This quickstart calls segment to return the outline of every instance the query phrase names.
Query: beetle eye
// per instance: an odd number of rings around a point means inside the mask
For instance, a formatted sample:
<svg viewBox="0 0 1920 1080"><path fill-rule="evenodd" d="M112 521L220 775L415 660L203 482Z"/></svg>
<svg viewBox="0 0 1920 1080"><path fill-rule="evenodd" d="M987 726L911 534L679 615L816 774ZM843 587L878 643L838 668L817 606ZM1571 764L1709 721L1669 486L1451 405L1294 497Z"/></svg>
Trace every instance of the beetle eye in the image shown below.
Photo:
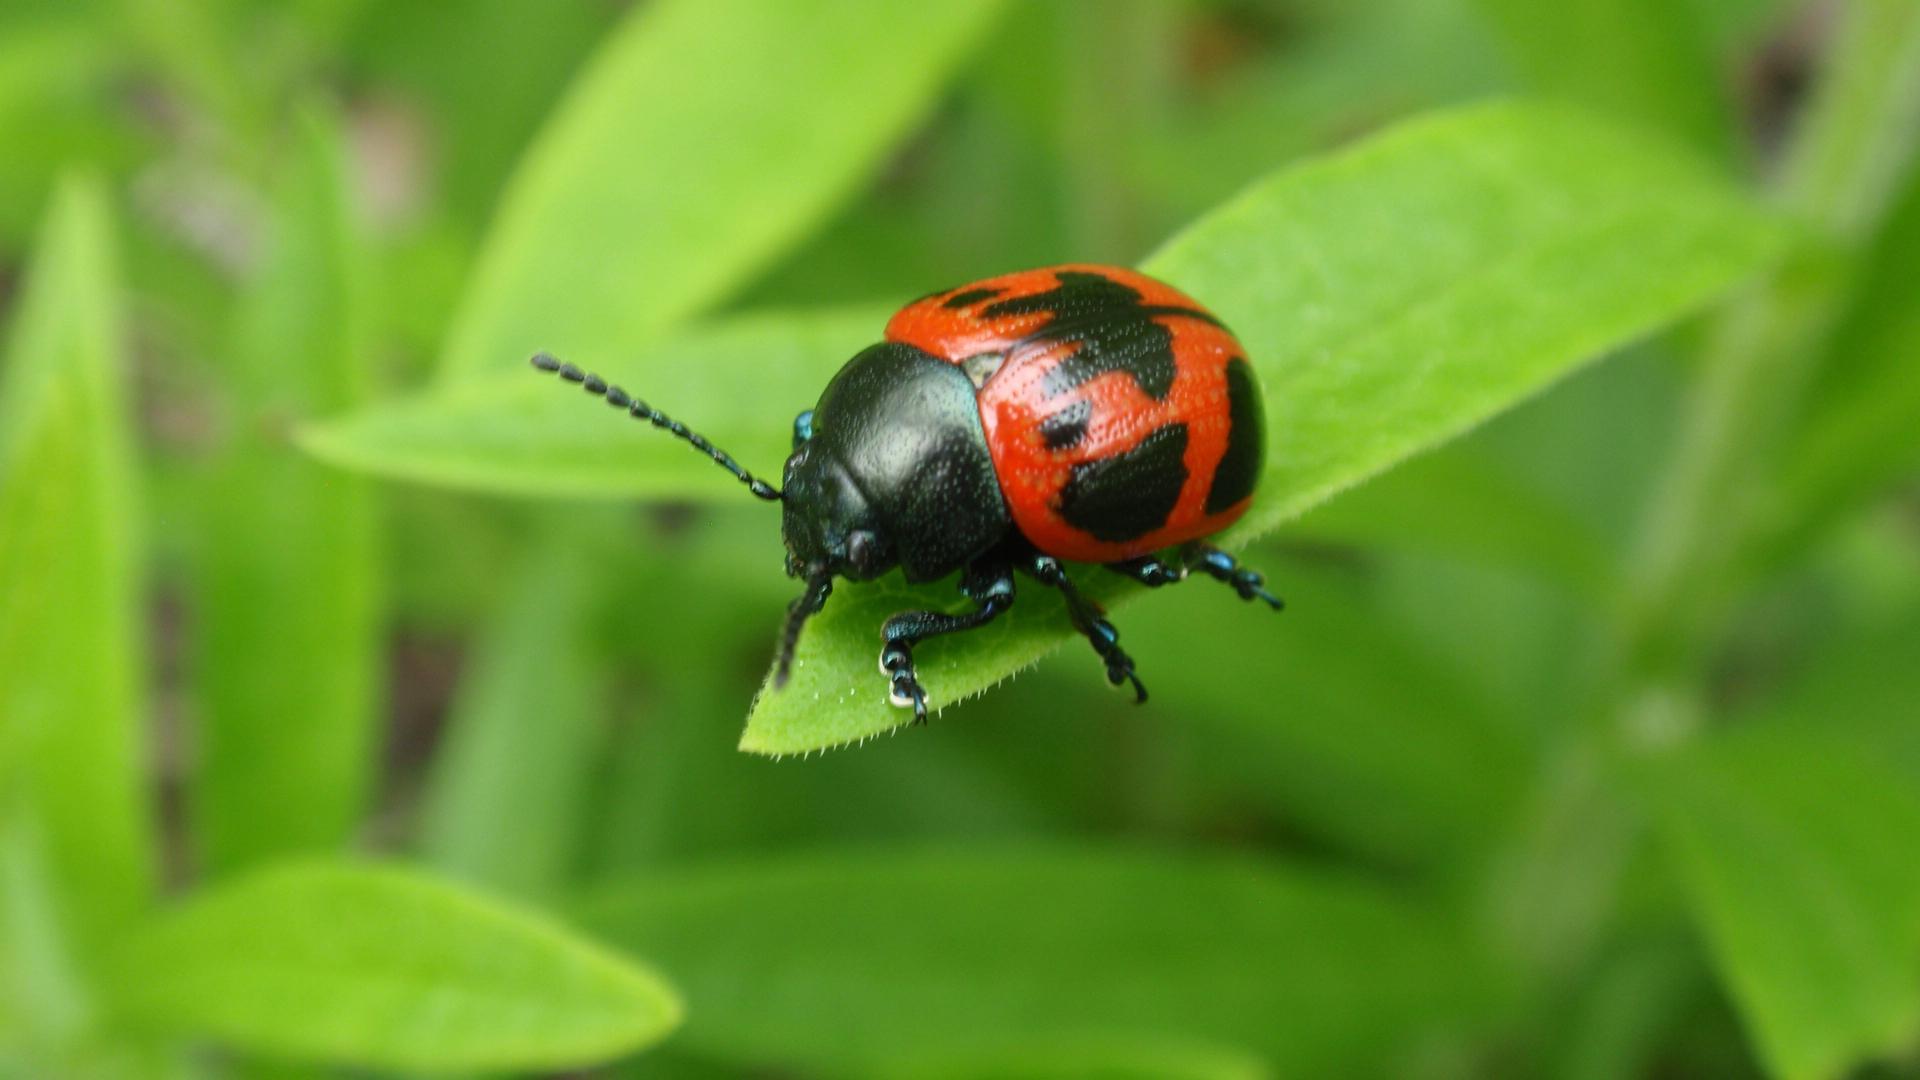
<svg viewBox="0 0 1920 1080"><path fill-rule="evenodd" d="M813 435L813 410L809 409L801 412L796 416L793 426L793 448L798 449L800 445L811 439Z"/></svg>
<svg viewBox="0 0 1920 1080"><path fill-rule="evenodd" d="M853 568L863 571L870 568L876 545L874 534L865 530L856 530L847 537L848 560Z"/></svg>

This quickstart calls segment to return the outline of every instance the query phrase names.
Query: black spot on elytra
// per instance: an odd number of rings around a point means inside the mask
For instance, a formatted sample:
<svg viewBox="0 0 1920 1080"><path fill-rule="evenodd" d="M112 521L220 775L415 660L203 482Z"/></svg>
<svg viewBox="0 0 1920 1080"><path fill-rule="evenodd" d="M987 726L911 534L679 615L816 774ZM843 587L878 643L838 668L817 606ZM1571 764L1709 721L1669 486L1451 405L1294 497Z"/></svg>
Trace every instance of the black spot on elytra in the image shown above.
<svg viewBox="0 0 1920 1080"><path fill-rule="evenodd" d="M949 309L962 309L980 301L989 299L1002 293L1005 289L995 288L971 288L955 294L942 302L943 307Z"/></svg>
<svg viewBox="0 0 1920 1080"><path fill-rule="evenodd" d="M1153 400L1164 400L1177 375L1172 331L1155 320L1156 315L1188 317L1219 325L1212 316L1191 308L1145 305L1138 291L1098 273L1083 271L1057 271L1057 287L1047 291L994 302L980 313L985 319L1041 313L1052 314L1051 321L1028 335L1029 342L1073 342L1080 346L1050 371L1043 383L1047 396L1059 395L1109 371L1126 371Z"/></svg>
<svg viewBox="0 0 1920 1080"><path fill-rule="evenodd" d="M1075 466L1059 497L1058 510L1064 521L1097 539L1109 542L1124 542L1142 537L1164 525L1175 507L1188 476L1184 458L1188 442L1188 428L1183 422L1158 427L1126 452Z"/></svg>
<svg viewBox="0 0 1920 1080"><path fill-rule="evenodd" d="M1059 450L1072 447L1084 438L1091 412L1091 403L1080 399L1049 415L1039 423L1038 428L1048 450Z"/></svg>
<svg viewBox="0 0 1920 1080"><path fill-rule="evenodd" d="M1245 359L1236 357L1228 362L1225 373L1228 393L1228 409L1231 426L1226 450L1214 472L1204 510L1210 515L1227 509L1252 493L1264 462L1264 418L1259 394L1250 365Z"/></svg>

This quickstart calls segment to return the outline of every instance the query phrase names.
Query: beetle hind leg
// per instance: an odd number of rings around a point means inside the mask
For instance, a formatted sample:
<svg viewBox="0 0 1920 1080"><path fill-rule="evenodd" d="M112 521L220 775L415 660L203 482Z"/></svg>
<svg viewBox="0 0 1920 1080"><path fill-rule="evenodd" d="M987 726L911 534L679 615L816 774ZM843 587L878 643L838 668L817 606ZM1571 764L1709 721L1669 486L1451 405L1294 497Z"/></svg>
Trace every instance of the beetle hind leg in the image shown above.
<svg viewBox="0 0 1920 1080"><path fill-rule="evenodd" d="M1210 545L1195 542L1187 545L1182 549L1182 558L1188 568L1203 572L1232 587L1243 601L1261 600L1277 612L1284 609L1284 601L1265 590L1263 576L1257 572L1241 567L1232 555Z"/></svg>
<svg viewBox="0 0 1920 1080"><path fill-rule="evenodd" d="M1232 555L1212 546L1196 542L1183 546L1179 562L1170 562L1157 555L1148 555L1125 561L1106 564L1109 569L1150 587L1159 587L1185 580L1192 571L1202 572L1232 587L1243 600L1261 600L1277 611L1284 609L1284 601L1265 590L1263 576L1257 572L1241 567Z"/></svg>
<svg viewBox="0 0 1920 1080"><path fill-rule="evenodd" d="M978 561L967 570L961 581L961 592L976 603L976 610L959 616L935 611L911 611L893 615L882 627L883 646L879 659L880 671L889 679L889 701L893 706L913 709L915 724L927 722L926 692L917 679L912 650L915 645L926 638L973 629L992 621L1011 607L1015 595L1011 567L1002 559Z"/></svg>
<svg viewBox="0 0 1920 1080"><path fill-rule="evenodd" d="M1108 682L1117 687L1126 682L1131 684L1137 703L1144 703L1148 698L1147 690L1135 672L1134 660L1118 645L1118 631L1097 604L1083 596L1073 584L1058 561L1050 556L1036 554L1026 566L1026 571L1042 583L1060 590L1066 602L1070 618L1075 628L1086 637L1105 665Z"/></svg>

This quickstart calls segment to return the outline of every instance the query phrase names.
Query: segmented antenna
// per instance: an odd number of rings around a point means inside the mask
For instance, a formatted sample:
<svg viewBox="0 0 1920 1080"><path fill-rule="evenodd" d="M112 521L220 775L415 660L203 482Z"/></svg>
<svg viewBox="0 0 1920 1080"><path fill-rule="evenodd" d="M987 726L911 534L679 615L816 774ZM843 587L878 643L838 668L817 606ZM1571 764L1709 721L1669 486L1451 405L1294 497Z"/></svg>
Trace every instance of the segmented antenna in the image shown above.
<svg viewBox="0 0 1920 1080"><path fill-rule="evenodd" d="M554 373L564 380L580 385L590 393L603 397L610 405L624 410L635 419L646 421L684 440L705 453L716 463L744 483L756 497L776 502L783 498L781 491L749 473L728 454L682 424L614 385L569 363L564 363L547 353L537 353L531 359L532 365L540 370Z"/></svg>
<svg viewBox="0 0 1920 1080"><path fill-rule="evenodd" d="M809 617L821 610L832 589L832 572L824 566L814 566L809 574L805 591L790 604L780 639L773 682L776 689L784 687L787 683L802 627Z"/></svg>

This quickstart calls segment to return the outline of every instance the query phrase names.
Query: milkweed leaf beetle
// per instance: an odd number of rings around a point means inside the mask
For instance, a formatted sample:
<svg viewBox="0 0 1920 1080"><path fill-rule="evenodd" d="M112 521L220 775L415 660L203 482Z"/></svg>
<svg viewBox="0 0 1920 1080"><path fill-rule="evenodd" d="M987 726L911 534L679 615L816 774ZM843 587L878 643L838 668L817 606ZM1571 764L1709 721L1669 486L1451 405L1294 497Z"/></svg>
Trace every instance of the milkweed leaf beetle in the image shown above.
<svg viewBox="0 0 1920 1080"><path fill-rule="evenodd" d="M915 674L913 648L927 638L977 628L1004 614L1015 601L1015 571L1062 592L1071 621L1104 662L1108 681L1148 696L1103 609L1076 590L1065 563L1097 563L1148 586L1171 585L1196 570L1228 584L1241 598L1282 608L1260 576L1202 540L1237 520L1248 507L1264 463L1263 408L1256 378L1240 344L1219 320L1179 290L1131 270L1093 265L1067 265L1014 273L928 294L902 308L887 324L883 341L859 352L830 381L815 407L798 414L780 488L757 478L704 438L615 385L542 353L532 363L691 443L763 499L782 503L787 573L806 584L789 609L778 644L773 684L785 686L803 623L824 606L836 577L864 582L899 567L909 582L928 582L960 570L959 589L975 606L968 614L909 610L884 622L879 662L893 703L926 719L926 695Z"/></svg>

